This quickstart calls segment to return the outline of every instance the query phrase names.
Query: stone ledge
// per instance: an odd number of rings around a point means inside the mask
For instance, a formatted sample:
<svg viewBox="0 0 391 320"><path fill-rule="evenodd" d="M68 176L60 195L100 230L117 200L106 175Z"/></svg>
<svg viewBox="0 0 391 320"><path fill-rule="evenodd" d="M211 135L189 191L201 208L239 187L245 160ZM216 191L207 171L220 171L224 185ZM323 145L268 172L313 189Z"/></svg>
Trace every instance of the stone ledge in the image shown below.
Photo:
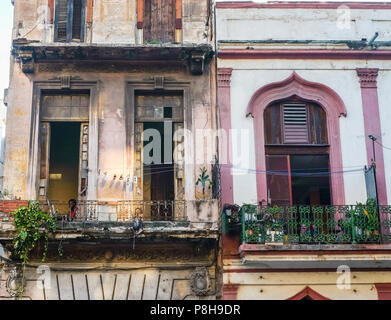
<svg viewBox="0 0 391 320"><path fill-rule="evenodd" d="M56 240L63 239L87 239L91 238L104 239L127 239L133 237L132 222L111 222L89 221L87 222L57 222L57 231L51 238ZM163 239L166 238L201 238L218 239L219 233L217 223L203 223L160 221L154 222L144 222L144 231L136 236L138 239L157 238ZM11 240L15 237L16 233L13 223L0 223L0 240Z"/></svg>

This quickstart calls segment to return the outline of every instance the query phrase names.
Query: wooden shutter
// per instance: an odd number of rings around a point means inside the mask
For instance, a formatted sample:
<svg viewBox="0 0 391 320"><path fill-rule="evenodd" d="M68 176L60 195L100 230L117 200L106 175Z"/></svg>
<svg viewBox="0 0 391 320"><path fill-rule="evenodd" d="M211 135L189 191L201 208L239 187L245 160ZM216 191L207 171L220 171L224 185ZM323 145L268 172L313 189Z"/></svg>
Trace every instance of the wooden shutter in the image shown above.
<svg viewBox="0 0 391 320"><path fill-rule="evenodd" d="M267 184L268 192L268 197L271 205L292 205L292 191L290 171L290 162L289 155L266 155Z"/></svg>
<svg viewBox="0 0 391 320"><path fill-rule="evenodd" d="M38 195L40 200L45 200L47 197L47 193L49 185L49 168L50 146L50 124L46 122L47 123L41 123L40 128L40 137L39 141L40 149L40 160L39 165L40 163L39 172L40 177L39 188L39 193Z"/></svg>
<svg viewBox="0 0 391 320"><path fill-rule="evenodd" d="M310 135L309 139L311 144L328 144L327 127L327 117L325 112L320 106L313 104L309 104L308 109L309 129Z"/></svg>
<svg viewBox="0 0 391 320"><path fill-rule="evenodd" d="M265 144L269 145L272 144L282 144L281 133L281 124L280 117L281 119L280 103L269 106L265 109L264 116L264 122Z"/></svg>
<svg viewBox="0 0 391 320"><path fill-rule="evenodd" d="M86 0L56 0L55 17L55 41L60 42L70 42L73 40L77 40L84 41L84 32L86 12Z"/></svg>
<svg viewBox="0 0 391 320"><path fill-rule="evenodd" d="M80 157L79 164L80 162L79 177L79 198L84 200L87 196L88 180L88 164L89 158L88 160L89 140L89 123L81 123L80 144Z"/></svg>
<svg viewBox="0 0 391 320"><path fill-rule="evenodd" d="M301 144L308 144L309 142L308 114L308 110L306 105L291 104L287 104L282 106L283 131L284 143Z"/></svg>
<svg viewBox="0 0 391 320"><path fill-rule="evenodd" d="M184 200L184 168L185 164L184 160L185 158L184 143L184 137L183 135L181 141L177 141L178 139L175 139L174 144L174 152L175 150L174 159L175 182L175 200ZM177 133L179 138L179 132L183 132L184 128L183 123L174 123L174 134ZM181 144L183 148L177 146Z"/></svg>
<svg viewBox="0 0 391 320"><path fill-rule="evenodd" d="M62 42L68 41L67 40L67 31L68 9L68 1L66 0L56 0L55 13L55 41Z"/></svg>
<svg viewBox="0 0 391 320"><path fill-rule="evenodd" d="M134 186L133 190L134 192L134 200L143 200L143 143L142 139L143 129L143 123L135 123L134 144L135 151L134 154L135 158L134 165L134 182L133 180Z"/></svg>
<svg viewBox="0 0 391 320"><path fill-rule="evenodd" d="M144 17L143 21L144 37L144 42L150 42L155 41L165 43L170 43L175 42L175 0L145 0L144 5Z"/></svg>

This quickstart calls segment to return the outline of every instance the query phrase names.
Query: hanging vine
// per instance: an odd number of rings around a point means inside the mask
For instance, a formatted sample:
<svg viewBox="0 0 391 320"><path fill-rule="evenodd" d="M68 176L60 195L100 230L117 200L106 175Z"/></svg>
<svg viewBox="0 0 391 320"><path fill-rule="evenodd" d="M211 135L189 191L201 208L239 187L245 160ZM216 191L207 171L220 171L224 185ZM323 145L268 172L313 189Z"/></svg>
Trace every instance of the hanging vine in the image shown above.
<svg viewBox="0 0 391 320"><path fill-rule="evenodd" d="M56 232L56 222L51 216L41 210L39 202L29 202L27 207L21 207L14 212L14 219L17 235L14 239L13 244L15 249L14 253L22 262L23 268L29 260L29 256L33 249L37 246L40 241L44 240L44 247L42 255L42 262L45 261L48 248L48 237L50 232Z"/></svg>

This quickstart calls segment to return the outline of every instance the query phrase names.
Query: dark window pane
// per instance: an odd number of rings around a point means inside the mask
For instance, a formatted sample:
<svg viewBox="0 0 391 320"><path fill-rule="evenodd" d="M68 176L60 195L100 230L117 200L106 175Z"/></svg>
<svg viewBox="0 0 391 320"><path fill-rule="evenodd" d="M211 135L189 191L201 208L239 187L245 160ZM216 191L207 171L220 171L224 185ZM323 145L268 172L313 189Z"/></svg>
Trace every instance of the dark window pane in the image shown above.
<svg viewBox="0 0 391 320"><path fill-rule="evenodd" d="M80 40L81 38L81 28L82 20L81 22L82 16L82 0L74 0L73 13L73 18L72 35L72 39Z"/></svg>

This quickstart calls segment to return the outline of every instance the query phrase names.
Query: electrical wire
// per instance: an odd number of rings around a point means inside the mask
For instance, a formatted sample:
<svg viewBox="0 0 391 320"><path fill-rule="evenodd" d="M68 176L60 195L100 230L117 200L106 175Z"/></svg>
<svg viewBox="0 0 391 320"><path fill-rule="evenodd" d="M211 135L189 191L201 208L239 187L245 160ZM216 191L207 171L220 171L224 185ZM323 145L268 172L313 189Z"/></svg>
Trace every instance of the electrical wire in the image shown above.
<svg viewBox="0 0 391 320"><path fill-rule="evenodd" d="M376 143L382 147L382 148L386 149L391 150L391 148L385 146L381 144L381 143L376 140L375 139L375 143Z"/></svg>
<svg viewBox="0 0 391 320"><path fill-rule="evenodd" d="M272 175L291 176L310 176L339 174L343 174L358 173L365 172L364 165L360 166L359 165L355 166L349 166L345 167L338 171L330 171L322 170L328 168L313 168L292 170L289 172L282 170L260 170L249 168L244 168L226 164L222 164L219 166L223 167L247 172L248 173L263 173ZM168 173L175 172L175 168L164 170L153 172L143 173L143 176L151 176L164 173ZM343 170L348 168L356 168L358 169ZM322 171L312 171L314 170L320 170Z"/></svg>
<svg viewBox="0 0 391 320"><path fill-rule="evenodd" d="M332 171L321 171L313 172L297 171L291 172L276 170L260 170L247 168L243 168L237 167L230 165L221 165L224 167L232 168L232 169L245 171L249 173L262 173L274 175L291 176L301 176L322 175L340 174L351 173L360 173L365 171L365 168L348 170Z"/></svg>

